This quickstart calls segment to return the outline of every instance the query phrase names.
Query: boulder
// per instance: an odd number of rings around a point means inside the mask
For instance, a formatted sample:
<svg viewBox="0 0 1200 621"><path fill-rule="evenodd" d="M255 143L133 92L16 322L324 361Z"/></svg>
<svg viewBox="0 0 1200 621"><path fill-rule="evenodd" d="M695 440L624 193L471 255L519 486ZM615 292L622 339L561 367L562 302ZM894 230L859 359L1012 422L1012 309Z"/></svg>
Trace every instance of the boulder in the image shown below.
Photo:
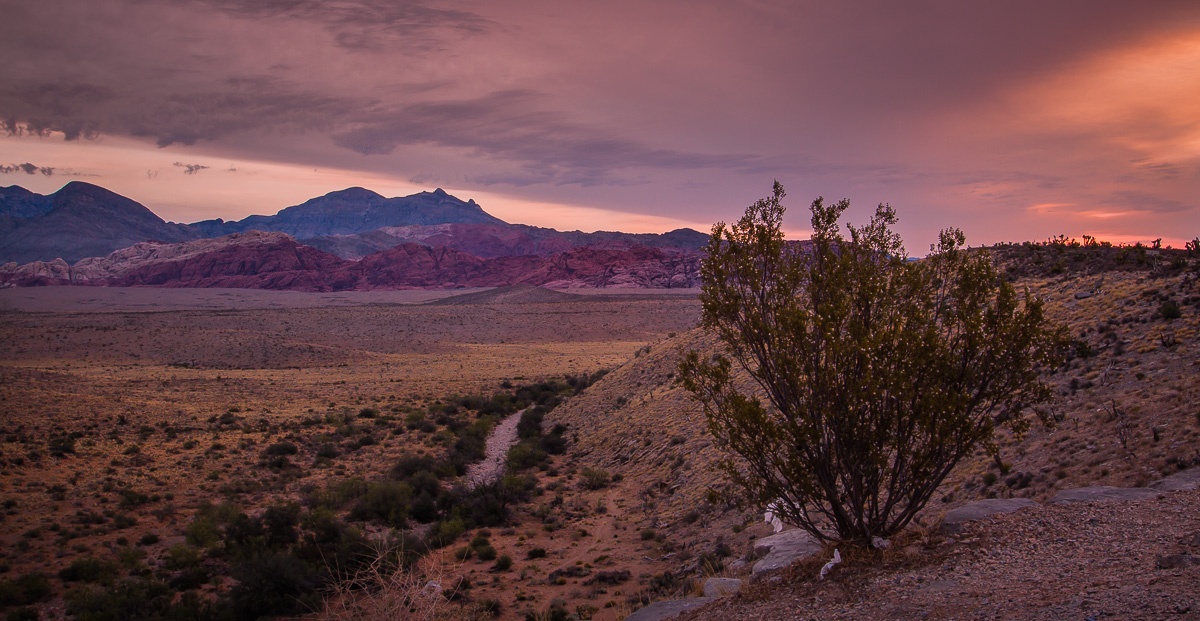
<svg viewBox="0 0 1200 621"><path fill-rule="evenodd" d="M755 554L761 554L765 552L765 556L756 562L752 570L752 577L759 578L762 574L776 571L787 567L796 561L819 554L823 546L811 535L802 529L794 529L781 532L758 540L755 544Z"/></svg>
<svg viewBox="0 0 1200 621"><path fill-rule="evenodd" d="M979 520L992 515L1008 513L1036 504L1033 500L1022 498L1011 498L1007 499L987 499L971 502L956 508L948 512L943 521L943 531L949 533L959 532L965 523Z"/></svg>

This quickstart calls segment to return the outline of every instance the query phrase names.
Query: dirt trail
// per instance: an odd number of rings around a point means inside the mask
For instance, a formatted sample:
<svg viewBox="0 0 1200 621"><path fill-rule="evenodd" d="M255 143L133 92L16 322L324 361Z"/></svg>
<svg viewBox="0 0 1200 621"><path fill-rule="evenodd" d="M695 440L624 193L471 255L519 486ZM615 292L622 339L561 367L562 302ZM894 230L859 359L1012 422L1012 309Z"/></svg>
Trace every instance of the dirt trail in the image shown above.
<svg viewBox="0 0 1200 621"><path fill-rule="evenodd" d="M504 471L507 451L517 442L517 429L520 418L525 410L521 410L512 414L496 425L487 440L485 450L485 458L480 462L470 465L466 474L468 487L472 489L498 480Z"/></svg>

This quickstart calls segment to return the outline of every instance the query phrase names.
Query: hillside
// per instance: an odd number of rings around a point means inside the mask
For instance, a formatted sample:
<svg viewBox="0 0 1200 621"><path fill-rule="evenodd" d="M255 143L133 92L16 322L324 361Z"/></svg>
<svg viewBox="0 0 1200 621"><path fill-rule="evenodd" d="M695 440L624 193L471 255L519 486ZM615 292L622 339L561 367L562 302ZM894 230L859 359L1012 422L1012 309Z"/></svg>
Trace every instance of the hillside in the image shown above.
<svg viewBox="0 0 1200 621"><path fill-rule="evenodd" d="M1064 489L1098 485L1121 487L1142 486L1184 469L1200 467L1200 386L1200 280L1191 268L1171 268L1170 260L1106 269L1095 253L1076 261L1068 248L1060 253L1075 269L1045 275L1030 269L1015 282L1046 301L1051 319L1068 324L1075 341L1070 362L1047 377L1058 395L1051 411L1057 423L1051 428L1034 427L1024 438L1000 437L1003 471L981 450L956 468L914 525L913 533L934 532L946 511L983 498L1026 498L1043 504ZM739 510L707 494L725 489L713 466L722 455L711 445L700 408L674 381L675 371L683 351L713 351L716 342L699 328L644 347L638 355L552 414L555 422L567 424L577 436L569 454L581 467L600 468L622 477L621 489L639 502L621 517L652 528L697 555L721 540L731 546L734 558L752 553L751 539L771 533L754 509ZM1156 526L1153 532L1187 536L1200 498L1194 493L1147 504L1097 510L1096 518L1128 525L1148 522L1158 511L1185 519ZM798 601L786 592L762 590L690 618L796 618ZM875 606L871 587L856 582L850 586L808 589L803 610L813 610L813 599L854 603L820 618L904 618L903 609L879 617L862 614ZM947 555L969 555L973 563L985 563L992 579L1017 584L1021 578L978 558L974 545L967 549L928 540L929 549L911 549L916 558L896 560L895 573L917 565L928 566L927 581ZM977 535L989 539L996 555L1012 555L1012 567L1038 567L1043 571L1056 564L1038 560L1039 550L1004 541L1003 526ZM1027 515L1019 528L1034 538L1047 529L1057 537L1072 519L1060 509L1045 528L1040 520ZM1016 274L1034 250L1016 248L995 253ZM896 573L870 574L870 584L887 584ZM1141 561L1167 552L1139 552ZM815 569L807 573L794 584L808 584ZM890 602L898 602L903 591L891 590ZM1053 258L1059 252L1051 248L1038 250ZM739 561L725 563L736 575ZM995 618L1026 618L1019 613Z"/></svg>

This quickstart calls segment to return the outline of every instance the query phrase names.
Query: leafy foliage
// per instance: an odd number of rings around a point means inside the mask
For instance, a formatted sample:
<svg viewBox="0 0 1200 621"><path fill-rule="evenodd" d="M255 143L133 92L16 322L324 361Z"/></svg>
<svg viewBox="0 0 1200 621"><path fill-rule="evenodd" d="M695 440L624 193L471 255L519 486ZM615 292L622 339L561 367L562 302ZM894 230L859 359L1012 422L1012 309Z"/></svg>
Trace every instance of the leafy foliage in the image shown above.
<svg viewBox="0 0 1200 621"><path fill-rule="evenodd" d="M741 458L725 460L723 468L756 506L772 506L777 514L822 539L853 540L870 546L873 537L887 537L907 525L955 465L981 443L988 447L996 426L1006 424L1020 432L1030 424L1023 411L1047 401L1052 393L1038 380L1039 369L1056 364L1066 337L1063 330L1049 326L1040 301L1018 293L1000 277L987 255L965 249L962 231L945 229L927 259L908 261L899 236L889 228L897 221L894 209L881 204L866 227L850 227L847 240L837 224L849 201L826 205L819 197L811 205L813 235L811 247L785 241L781 232L783 187L776 182L773 197L756 202L736 224L714 226L702 272L703 325L717 333L725 350L707 359L691 351L680 366L682 384L704 405L709 429L719 444ZM734 373L735 364L757 385L754 391Z"/></svg>

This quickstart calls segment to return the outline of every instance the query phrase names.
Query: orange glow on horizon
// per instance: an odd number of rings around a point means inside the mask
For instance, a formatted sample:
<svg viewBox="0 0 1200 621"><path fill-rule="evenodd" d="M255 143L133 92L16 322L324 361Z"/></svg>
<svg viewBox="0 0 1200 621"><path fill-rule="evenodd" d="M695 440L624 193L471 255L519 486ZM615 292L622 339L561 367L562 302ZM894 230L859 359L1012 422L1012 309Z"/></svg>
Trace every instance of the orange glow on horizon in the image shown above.
<svg viewBox="0 0 1200 621"><path fill-rule="evenodd" d="M1097 131L1107 136L1109 140L1159 161L1174 161L1200 158L1200 69L1200 30L1166 38L1158 38L1136 45L1105 52L1039 81L1014 95L1011 102L1016 109L1033 111L1031 122L1049 131L1064 128Z"/></svg>

